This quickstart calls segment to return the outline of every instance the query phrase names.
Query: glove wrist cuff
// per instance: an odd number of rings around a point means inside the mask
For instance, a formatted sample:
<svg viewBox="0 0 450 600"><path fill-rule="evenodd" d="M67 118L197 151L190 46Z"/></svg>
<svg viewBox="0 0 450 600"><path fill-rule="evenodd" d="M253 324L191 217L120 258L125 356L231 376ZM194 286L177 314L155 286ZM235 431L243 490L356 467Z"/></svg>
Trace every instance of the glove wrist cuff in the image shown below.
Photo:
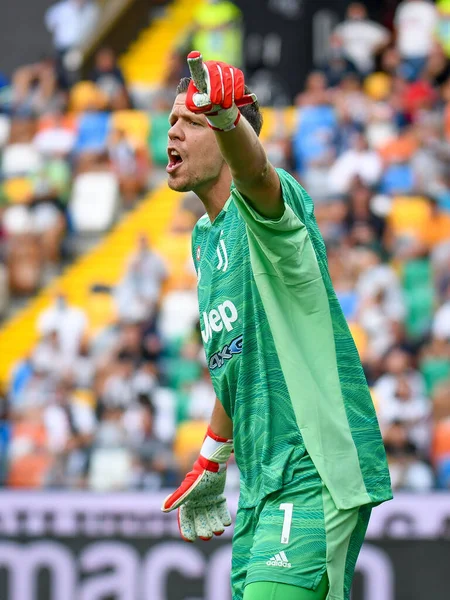
<svg viewBox="0 0 450 600"><path fill-rule="evenodd" d="M233 440L223 438L217 435L216 435L209 426L199 455L208 461L215 463L222 464L227 462L233 450Z"/></svg>
<svg viewBox="0 0 450 600"><path fill-rule="evenodd" d="M233 105L230 109L220 109L212 113L206 114L208 124L213 130L222 132L229 131L235 128L240 120L241 114L237 106Z"/></svg>

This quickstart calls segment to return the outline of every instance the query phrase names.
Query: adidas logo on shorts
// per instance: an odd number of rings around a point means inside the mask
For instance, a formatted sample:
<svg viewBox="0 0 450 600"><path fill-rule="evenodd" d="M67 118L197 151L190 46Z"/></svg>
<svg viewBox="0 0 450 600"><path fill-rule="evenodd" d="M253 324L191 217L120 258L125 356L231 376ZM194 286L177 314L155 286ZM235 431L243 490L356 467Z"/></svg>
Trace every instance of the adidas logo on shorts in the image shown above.
<svg viewBox="0 0 450 600"><path fill-rule="evenodd" d="M292 566L284 552L280 552L280 553L275 555L275 556L270 558L266 563L267 566L276 566L280 567L289 568Z"/></svg>

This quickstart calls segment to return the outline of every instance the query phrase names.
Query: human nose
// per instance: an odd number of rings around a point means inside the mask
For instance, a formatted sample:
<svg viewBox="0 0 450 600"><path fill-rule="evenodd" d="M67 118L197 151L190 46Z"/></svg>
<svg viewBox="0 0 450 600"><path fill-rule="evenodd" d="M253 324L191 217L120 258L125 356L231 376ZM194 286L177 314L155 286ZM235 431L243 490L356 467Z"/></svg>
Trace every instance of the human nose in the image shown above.
<svg viewBox="0 0 450 600"><path fill-rule="evenodd" d="M169 130L168 134L169 140L173 140L177 139L182 140L184 139L184 133L181 125L179 121L178 121L172 125Z"/></svg>

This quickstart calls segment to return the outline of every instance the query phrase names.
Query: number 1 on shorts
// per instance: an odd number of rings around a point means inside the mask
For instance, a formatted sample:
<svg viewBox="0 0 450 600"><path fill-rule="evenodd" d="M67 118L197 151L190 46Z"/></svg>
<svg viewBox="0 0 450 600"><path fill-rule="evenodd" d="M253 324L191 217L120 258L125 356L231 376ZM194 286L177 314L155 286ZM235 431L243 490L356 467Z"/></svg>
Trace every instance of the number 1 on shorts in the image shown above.
<svg viewBox="0 0 450 600"><path fill-rule="evenodd" d="M284 511L284 517L281 538L281 544L288 544L289 542L290 532L292 520L293 510L293 503L282 503L279 508L280 510Z"/></svg>

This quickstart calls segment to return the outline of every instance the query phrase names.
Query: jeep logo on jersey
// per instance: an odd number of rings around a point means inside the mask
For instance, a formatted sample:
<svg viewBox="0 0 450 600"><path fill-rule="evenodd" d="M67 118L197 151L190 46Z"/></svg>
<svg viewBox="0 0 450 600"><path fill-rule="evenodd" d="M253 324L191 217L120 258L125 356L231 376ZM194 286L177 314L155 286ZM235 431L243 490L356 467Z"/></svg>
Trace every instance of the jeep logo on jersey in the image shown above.
<svg viewBox="0 0 450 600"><path fill-rule="evenodd" d="M224 327L229 332L233 330L232 324L238 319L238 313L236 307L231 301L225 301L224 303L219 305L217 309L212 309L209 313L203 312L202 318L203 318L204 329L201 330L202 339L206 344L212 337L213 333L222 331Z"/></svg>

